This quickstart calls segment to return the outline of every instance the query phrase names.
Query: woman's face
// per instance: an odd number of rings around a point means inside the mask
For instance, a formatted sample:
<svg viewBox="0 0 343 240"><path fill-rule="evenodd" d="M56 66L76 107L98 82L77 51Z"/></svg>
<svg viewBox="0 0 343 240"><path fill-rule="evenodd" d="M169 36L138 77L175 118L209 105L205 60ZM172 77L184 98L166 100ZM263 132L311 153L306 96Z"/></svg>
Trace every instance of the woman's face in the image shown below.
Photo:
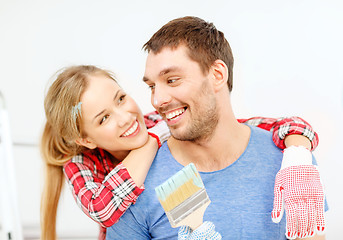
<svg viewBox="0 0 343 240"><path fill-rule="evenodd" d="M95 75L89 77L88 86L86 90L81 97L82 128L88 137L81 139L79 143L89 148L99 147L107 151L120 160L127 155L130 150L143 146L146 142L148 138L147 130L145 125L143 116L135 101L123 91L115 81L103 75Z"/></svg>

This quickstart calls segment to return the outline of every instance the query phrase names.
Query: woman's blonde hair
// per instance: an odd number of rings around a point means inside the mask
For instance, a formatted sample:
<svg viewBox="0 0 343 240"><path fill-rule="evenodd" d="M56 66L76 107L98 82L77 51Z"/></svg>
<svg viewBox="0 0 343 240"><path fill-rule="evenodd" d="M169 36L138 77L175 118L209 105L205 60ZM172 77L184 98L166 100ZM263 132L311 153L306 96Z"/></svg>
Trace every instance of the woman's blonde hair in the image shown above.
<svg viewBox="0 0 343 240"><path fill-rule="evenodd" d="M58 204L64 180L63 173L63 165L74 156L81 153L85 149L74 141L80 137L85 137L87 134L82 131L80 101L82 95L85 91L88 85L88 77L96 75L102 75L115 80L113 76L110 72L94 66L86 65L74 66L64 69L58 74L56 79L49 88L44 101L46 120L40 144L41 152L45 165L45 179L41 202L41 239L46 240L56 240L56 217Z"/></svg>

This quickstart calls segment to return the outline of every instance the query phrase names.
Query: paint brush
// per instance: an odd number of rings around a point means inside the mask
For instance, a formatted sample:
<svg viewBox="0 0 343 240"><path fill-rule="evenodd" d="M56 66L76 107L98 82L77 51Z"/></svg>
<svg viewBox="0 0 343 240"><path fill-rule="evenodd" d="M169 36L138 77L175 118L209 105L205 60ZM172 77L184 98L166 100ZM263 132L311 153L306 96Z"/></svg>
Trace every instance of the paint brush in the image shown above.
<svg viewBox="0 0 343 240"><path fill-rule="evenodd" d="M190 163L155 189L158 198L162 206L165 211L171 225L174 228L184 225L188 226L194 230L203 223L203 216L206 209L210 202L210 201L203 183L199 174L193 163Z"/></svg>

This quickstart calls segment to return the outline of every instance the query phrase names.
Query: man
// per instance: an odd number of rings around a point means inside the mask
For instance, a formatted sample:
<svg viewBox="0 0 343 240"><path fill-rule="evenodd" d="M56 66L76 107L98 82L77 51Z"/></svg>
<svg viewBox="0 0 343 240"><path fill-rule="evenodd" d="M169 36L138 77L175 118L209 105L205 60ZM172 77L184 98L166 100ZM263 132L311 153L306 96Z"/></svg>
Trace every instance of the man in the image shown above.
<svg viewBox="0 0 343 240"><path fill-rule="evenodd" d="M119 222L107 230L107 239L176 239L178 230L171 228L167 218L154 192L155 188L189 163L194 163L202 178L211 202L205 213L204 220L212 221L224 239L285 239L286 218L282 217L281 204L276 201L274 221L279 223L272 223L271 214L273 209L274 187L275 178L281 167L282 152L273 143L269 132L238 123L232 110L231 101L233 58L230 47L223 34L212 24L195 17L184 17L170 22L157 31L144 46L148 53L144 81L152 89L151 100L153 105L168 124L172 137L160 149L145 181L145 190L136 203L128 209ZM313 216L308 209L299 220L299 226L293 226L294 220L287 228L289 238L314 236ZM302 169L304 165L317 176L311 163L312 157L310 153L307 162L283 165L282 169L295 165L296 170ZM319 188L318 199L303 199L323 208L322 189ZM316 231L322 235L325 227L322 211L317 211L323 221L317 221ZM280 183L276 188L276 193L286 187ZM300 144L303 140L300 135L297 140ZM301 222L309 223L301 226ZM317 240L324 236L316 236Z"/></svg>

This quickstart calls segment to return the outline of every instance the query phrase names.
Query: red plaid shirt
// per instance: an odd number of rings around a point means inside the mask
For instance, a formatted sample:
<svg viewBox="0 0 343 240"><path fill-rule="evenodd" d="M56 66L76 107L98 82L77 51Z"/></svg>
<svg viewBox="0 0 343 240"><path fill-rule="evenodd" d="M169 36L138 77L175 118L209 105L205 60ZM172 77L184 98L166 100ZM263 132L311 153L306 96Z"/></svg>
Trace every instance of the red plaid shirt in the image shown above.
<svg viewBox="0 0 343 240"><path fill-rule="evenodd" d="M69 186L78 205L88 216L101 225L99 239L105 239L106 233L106 227L109 227L116 223L130 205L135 203L138 197L145 188L142 186L137 186L132 179L124 165L120 163L110 154L102 149L97 148L93 150L88 150L74 157L64 165L64 172L68 182ZM312 149L315 149L318 143L318 136L307 122L298 117L282 118L277 119L273 118L254 117L249 119L237 119L241 123L245 123L265 129L269 131L273 131L273 140L278 147L285 148L284 139L286 135L293 134L299 134L308 137L312 144ZM155 111L144 116L147 128L150 128L163 119Z"/></svg>

